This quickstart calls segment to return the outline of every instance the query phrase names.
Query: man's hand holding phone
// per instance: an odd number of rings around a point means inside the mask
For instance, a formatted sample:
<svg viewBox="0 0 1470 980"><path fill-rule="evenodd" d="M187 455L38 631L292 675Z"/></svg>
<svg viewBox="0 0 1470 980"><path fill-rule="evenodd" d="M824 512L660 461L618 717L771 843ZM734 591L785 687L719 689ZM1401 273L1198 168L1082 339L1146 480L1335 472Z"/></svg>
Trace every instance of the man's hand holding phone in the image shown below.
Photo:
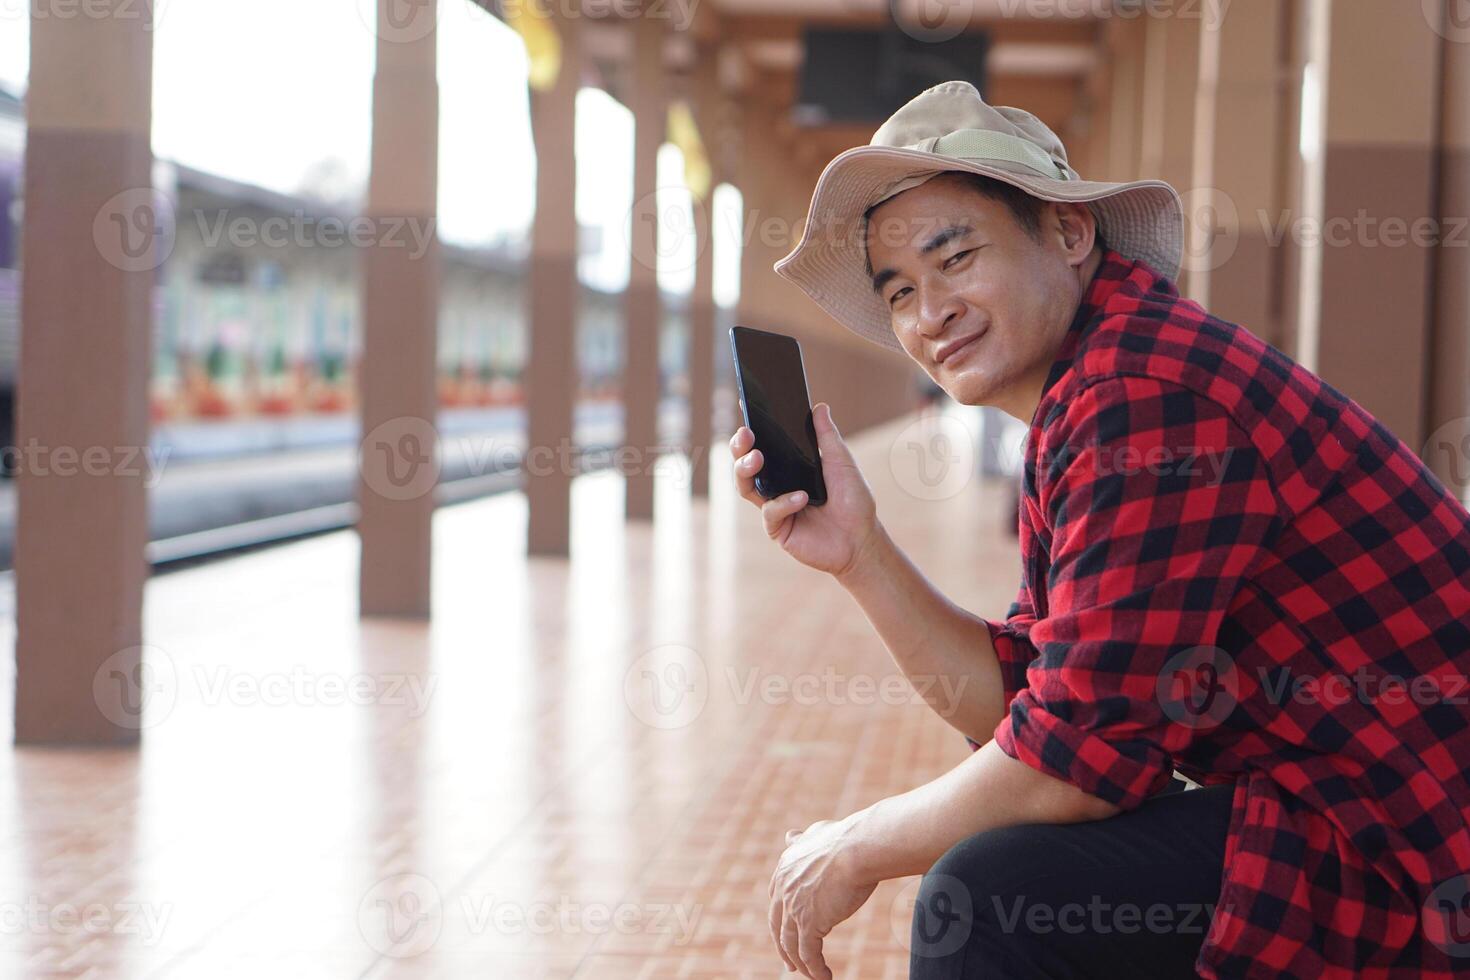
<svg viewBox="0 0 1470 980"><path fill-rule="evenodd" d="M831 417L830 406L821 401L811 410L828 498L823 506L809 506L806 491L794 491L768 500L762 497L754 483L765 461L760 450L754 448L754 432L742 425L730 440L737 486L740 496L761 508L766 531L785 551L804 565L842 577L857 567L866 551L880 536L873 495Z"/></svg>

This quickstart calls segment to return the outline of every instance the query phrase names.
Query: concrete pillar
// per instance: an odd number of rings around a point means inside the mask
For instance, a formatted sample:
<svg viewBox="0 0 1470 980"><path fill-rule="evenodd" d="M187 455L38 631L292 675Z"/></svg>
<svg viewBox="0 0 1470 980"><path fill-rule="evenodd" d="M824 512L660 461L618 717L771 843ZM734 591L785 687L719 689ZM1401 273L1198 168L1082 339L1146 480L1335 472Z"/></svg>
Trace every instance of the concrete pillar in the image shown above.
<svg viewBox="0 0 1470 980"><path fill-rule="evenodd" d="M1470 213L1470 24L1447 20L1441 25L1445 38L1441 46L1443 62L1440 90L1442 97L1438 184L1439 208L1443 238L1435 251L1435 296L1431 335L1429 420L1426 425L1430 433L1424 448L1424 458L1448 488L1465 500L1470 498L1470 396L1470 230L1465 224Z"/></svg>
<svg viewBox="0 0 1470 980"><path fill-rule="evenodd" d="M689 306L689 453L693 470L691 490L695 497L708 496L714 404L715 356L722 356L728 348L717 335L717 311L714 295L714 259L716 230L713 208L713 191L724 180L737 138L727 120L729 106L717 76L721 48L716 44L699 45L692 81L692 105L712 171L710 192L706 199L693 201L697 250L695 277Z"/></svg>
<svg viewBox="0 0 1470 980"><path fill-rule="evenodd" d="M1204 21L1202 17L1177 14L1169 16L1152 15L1145 18L1145 50L1142 139L1140 166L1143 176L1166 180L1183 196L1193 187L1196 100L1198 91L1200 37ZM1178 285L1182 293L1192 295L1188 269L1181 269ZM1187 240L1194 231L1186 227Z"/></svg>
<svg viewBox="0 0 1470 980"><path fill-rule="evenodd" d="M1137 179L1141 172L1143 78L1146 25L1142 20L1114 18L1105 26L1105 41L1109 59L1108 160L1107 178L1119 181Z"/></svg>
<svg viewBox="0 0 1470 980"><path fill-rule="evenodd" d="M661 389L658 359L662 305L657 283L658 217L656 206L656 175L658 150L664 140L667 106L663 53L666 18L649 13L632 18L628 27L633 33L633 54L629 72L628 104L634 118L634 187L630 274L625 299L625 361L622 387L625 415L623 470L626 481L625 515L633 520L653 517L653 465L658 444L657 421Z"/></svg>
<svg viewBox="0 0 1470 980"><path fill-rule="evenodd" d="M538 161L536 206L527 289L529 352L527 380L528 446L542 450L572 446L574 409L579 383L576 337L580 292L577 274L578 234L575 213L576 167L575 152L575 103L580 81L579 19L552 15L561 40L561 67L554 87L543 91L531 90L532 123ZM525 486L528 503L528 553L535 555L565 555L569 554L571 469L560 465L526 467ZM551 460L570 458L568 453L549 452Z"/></svg>
<svg viewBox="0 0 1470 980"><path fill-rule="evenodd" d="M1105 45L1099 44L1100 62L1079 84L1082 106L1083 119L1087 134L1085 155L1079 156L1069 151L1069 156L1077 156L1074 166L1085 179L1103 180L1108 178L1111 156L1112 67L1107 58Z"/></svg>
<svg viewBox="0 0 1470 980"><path fill-rule="evenodd" d="M689 453L692 469L692 493L698 497L708 496L712 422L716 312L713 288L714 227L712 193L706 199L693 201L696 238L698 248L693 288L689 304Z"/></svg>
<svg viewBox="0 0 1470 980"><path fill-rule="evenodd" d="M439 278L437 234L423 254L406 246L404 235L390 233L403 221L433 232L437 203L438 91L436 73L436 12L434 4L403 5L396 0L379 0L376 72L373 85L371 169L365 210L382 231L363 251L363 344L359 375L362 434L358 528L362 544L360 568L360 610L363 615L426 617L430 611L431 525L438 472L435 375Z"/></svg>
<svg viewBox="0 0 1470 980"><path fill-rule="evenodd" d="M1314 309L1301 312L1299 344L1303 362L1363 405L1409 445L1420 446L1425 434L1430 296L1428 288L1435 250L1412 243L1412 228L1434 220L1437 117L1440 103L1440 37L1421 14L1366 0L1316 1L1313 8L1318 75L1322 79L1321 152L1316 162L1322 234L1303 270L1303 292Z"/></svg>
<svg viewBox="0 0 1470 980"><path fill-rule="evenodd" d="M152 34L150 7L118 1L99 17L32 16L28 94L18 416L18 524L15 554L17 615L15 737L18 743L115 744L137 742L153 664L141 666L141 617L147 533L146 488L139 454L150 444L147 408L153 291L158 269L170 244L171 222L151 189L150 129Z"/></svg>
<svg viewBox="0 0 1470 980"><path fill-rule="evenodd" d="M1193 237L1187 248L1186 263L1190 268L1191 295L1216 315L1241 324L1271 342L1279 341L1273 318L1273 282L1279 274L1279 257L1269 245L1268 234L1279 222L1277 213L1280 145L1278 80L1282 43L1282 23L1277 0L1234 0L1217 22L1206 22L1201 37L1199 98L1197 103L1193 193L1186 201L1191 212Z"/></svg>
<svg viewBox="0 0 1470 980"><path fill-rule="evenodd" d="M1303 78L1310 59L1310 0L1283 0L1279 5L1281 45L1278 52L1277 177L1277 201L1273 213L1289 221L1305 213L1304 163L1301 151ZM1278 262L1272 306L1276 337L1273 343L1294 358L1300 359L1297 325L1301 287L1302 251L1296 236L1284 234L1272 246Z"/></svg>

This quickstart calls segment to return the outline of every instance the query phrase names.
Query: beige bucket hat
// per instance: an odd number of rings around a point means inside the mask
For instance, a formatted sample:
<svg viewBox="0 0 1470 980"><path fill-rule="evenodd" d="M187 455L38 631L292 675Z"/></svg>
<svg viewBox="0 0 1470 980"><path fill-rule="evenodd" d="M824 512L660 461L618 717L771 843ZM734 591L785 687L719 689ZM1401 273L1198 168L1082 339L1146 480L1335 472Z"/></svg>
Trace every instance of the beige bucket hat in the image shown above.
<svg viewBox="0 0 1470 980"><path fill-rule="evenodd" d="M1095 215L1105 244L1127 258L1141 260L1170 280L1178 276L1184 234L1182 201L1174 188L1160 180L1143 180L1121 183L1082 180L1069 165L1062 141L1034 115L1016 108L987 105L970 82L951 81L930 88L911 100L880 127L867 146L851 148L830 161L817 182L801 241L773 267L778 274L797 285L832 316L852 331L891 350L902 350L891 328L888 310L872 289L867 271L862 216L871 206L943 172L956 170L1001 180L1045 201L1087 203Z"/></svg>

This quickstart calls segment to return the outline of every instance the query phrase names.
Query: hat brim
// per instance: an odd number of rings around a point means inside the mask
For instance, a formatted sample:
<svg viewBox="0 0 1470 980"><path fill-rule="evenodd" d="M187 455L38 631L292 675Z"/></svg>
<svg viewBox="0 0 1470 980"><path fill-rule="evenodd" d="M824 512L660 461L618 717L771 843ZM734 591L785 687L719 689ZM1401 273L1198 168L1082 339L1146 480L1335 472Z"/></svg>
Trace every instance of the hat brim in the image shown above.
<svg viewBox="0 0 1470 980"><path fill-rule="evenodd" d="M840 323L864 338L892 350L903 351L892 331L888 309L873 289L866 268L866 246L861 216L903 179L928 173L954 171L977 174L1004 182L1044 201L1088 204L1097 219L1099 230L1108 247L1128 258L1143 261L1167 279L1177 278L1183 248L1183 207L1178 194L1166 181L1142 180L1124 183L1052 179L1034 174L1023 166L958 158L905 148L862 146L845 151L830 162L819 177L801 239L793 250L774 265L775 272L799 287Z"/></svg>

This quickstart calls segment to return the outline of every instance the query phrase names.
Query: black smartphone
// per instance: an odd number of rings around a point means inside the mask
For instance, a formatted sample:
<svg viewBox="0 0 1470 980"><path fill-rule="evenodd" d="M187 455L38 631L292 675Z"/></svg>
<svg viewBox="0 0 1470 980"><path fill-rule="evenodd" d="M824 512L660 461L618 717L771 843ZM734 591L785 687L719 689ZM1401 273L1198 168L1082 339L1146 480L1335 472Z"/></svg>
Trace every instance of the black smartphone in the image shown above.
<svg viewBox="0 0 1470 980"><path fill-rule="evenodd" d="M799 342L789 336L736 325L730 331L736 381L744 423L754 434L754 446L764 457L762 469L755 479L756 490L767 500L797 490L806 491L810 504L822 505L827 499Z"/></svg>

